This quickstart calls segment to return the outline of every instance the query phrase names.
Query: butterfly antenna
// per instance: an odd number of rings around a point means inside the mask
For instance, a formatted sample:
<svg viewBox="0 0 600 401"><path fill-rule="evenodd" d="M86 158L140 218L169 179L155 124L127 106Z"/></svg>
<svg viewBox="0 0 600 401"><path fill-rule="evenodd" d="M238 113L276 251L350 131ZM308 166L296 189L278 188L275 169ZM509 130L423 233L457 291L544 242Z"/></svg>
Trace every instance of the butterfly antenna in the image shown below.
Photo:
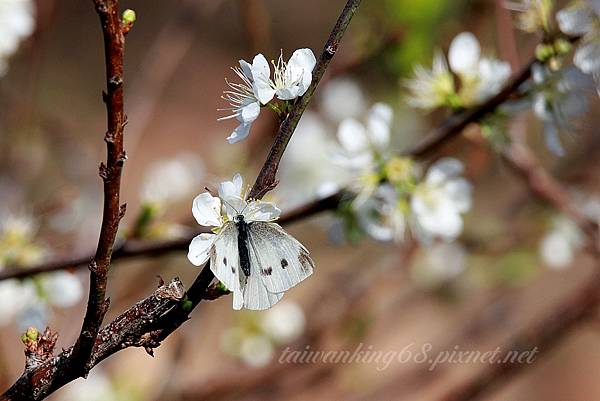
<svg viewBox="0 0 600 401"><path fill-rule="evenodd" d="M208 193L214 197L217 197L216 193L210 189L206 186L204 188Z"/></svg>
<svg viewBox="0 0 600 401"><path fill-rule="evenodd" d="M237 214L239 214L244 213L242 212L244 211L240 212L232 205L223 198L220 198L223 202L233 209Z"/></svg>

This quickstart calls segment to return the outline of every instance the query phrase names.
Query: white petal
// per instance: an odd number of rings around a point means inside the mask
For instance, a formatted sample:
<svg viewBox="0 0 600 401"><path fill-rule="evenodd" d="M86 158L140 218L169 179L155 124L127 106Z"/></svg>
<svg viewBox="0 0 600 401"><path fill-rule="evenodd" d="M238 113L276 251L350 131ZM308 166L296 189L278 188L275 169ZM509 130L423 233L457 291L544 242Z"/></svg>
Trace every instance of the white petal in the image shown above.
<svg viewBox="0 0 600 401"><path fill-rule="evenodd" d="M83 287L80 279L74 274L66 272L57 272L49 275L42 283L44 290L47 295L49 300L53 305L64 308L70 307L78 303L82 299L83 293Z"/></svg>
<svg viewBox="0 0 600 401"><path fill-rule="evenodd" d="M250 64L246 61L242 59L238 61L240 62L239 63L243 73L250 81L253 81L252 68L251 64Z"/></svg>
<svg viewBox="0 0 600 401"><path fill-rule="evenodd" d="M247 202L242 198L238 196L233 195L231 196L227 196L222 198L223 203L225 206L226 213L229 219L232 220L243 211L247 208Z"/></svg>
<svg viewBox="0 0 600 401"><path fill-rule="evenodd" d="M234 131L230 134L230 136L226 138L229 143L232 144L237 143L245 139L249 134L251 127L252 123L242 123L236 127Z"/></svg>
<svg viewBox="0 0 600 401"><path fill-rule="evenodd" d="M300 87L297 85L296 85L286 88L278 89L276 92L277 97L281 100L292 100L300 96Z"/></svg>
<svg viewBox="0 0 600 401"><path fill-rule="evenodd" d="M221 202L219 198L212 196L209 192L204 192L196 197L193 201L192 212L196 220L200 225L207 226L220 226L222 222L220 211L221 211Z"/></svg>
<svg viewBox="0 0 600 401"><path fill-rule="evenodd" d="M209 252L212 245L217 234L207 233L203 233L193 238L189 246L189 250L187 256L190 262L196 266L200 266L207 262L209 258Z"/></svg>
<svg viewBox="0 0 600 401"><path fill-rule="evenodd" d="M281 211L274 203L261 201L250 201L244 213L244 217L246 221L273 221L280 217Z"/></svg>
<svg viewBox="0 0 600 401"><path fill-rule="evenodd" d="M581 3L579 3L561 10L555 15L561 31L569 35L573 35L578 36L587 33L593 26L593 17L585 5Z"/></svg>
<svg viewBox="0 0 600 401"><path fill-rule="evenodd" d="M312 81L312 72L316 64L316 59L311 49L305 48L296 50L291 57L288 63L288 68L298 68L302 69L300 82L297 84L299 90L296 96L302 96L306 92Z"/></svg>
<svg viewBox="0 0 600 401"><path fill-rule="evenodd" d="M451 178L456 177L462 173L464 168L462 162L458 160L453 158L445 157L435 162L429 169L427 173L426 182L429 184L437 185Z"/></svg>
<svg viewBox="0 0 600 401"><path fill-rule="evenodd" d="M312 72L316 64L316 59L312 50L307 48L302 48L304 49L299 49L295 51L289 60L288 65L301 67L308 72Z"/></svg>
<svg viewBox="0 0 600 401"><path fill-rule="evenodd" d="M258 102L253 102L241 108L240 113L237 119L243 124L247 124L251 123L257 119L260 113L260 106Z"/></svg>
<svg viewBox="0 0 600 401"><path fill-rule="evenodd" d="M370 135L371 142L380 150L384 150L389 145L390 137L390 127L393 116L393 111L389 105L382 103L376 103L372 108L368 117L368 131Z"/></svg>
<svg viewBox="0 0 600 401"><path fill-rule="evenodd" d="M451 69L457 73L462 73L473 74L477 66L480 56L481 51L479 43L476 37L471 32L463 32L455 37L450 46L448 58Z"/></svg>
<svg viewBox="0 0 600 401"><path fill-rule="evenodd" d="M325 115L332 119L336 122L340 122L346 118L359 116L366 110L366 102L364 94L361 88L355 80L346 77L332 78L321 90L321 104Z"/></svg>
<svg viewBox="0 0 600 401"><path fill-rule="evenodd" d="M444 190L449 199L453 202L455 206L460 213L464 213L471 209L472 201L472 185L466 180L461 178L451 180L444 186Z"/></svg>
<svg viewBox="0 0 600 401"><path fill-rule="evenodd" d="M276 91L271 87L270 80L270 68L266 58L261 54L254 57L251 69L254 82L253 85L254 94L262 104L267 104L273 97Z"/></svg>
<svg viewBox="0 0 600 401"><path fill-rule="evenodd" d="M576 51L573 60L574 64L586 74L597 74L600 70L600 32L596 37L591 40L583 42Z"/></svg>
<svg viewBox="0 0 600 401"><path fill-rule="evenodd" d="M369 145L365 127L354 119L350 118L345 120L339 125L337 135L340 143L346 151L353 153L357 153L368 149Z"/></svg>
<svg viewBox="0 0 600 401"><path fill-rule="evenodd" d="M242 176L238 173L236 173L231 181L226 181L222 182L219 186L218 193L220 198L233 197L242 197L243 181Z"/></svg>

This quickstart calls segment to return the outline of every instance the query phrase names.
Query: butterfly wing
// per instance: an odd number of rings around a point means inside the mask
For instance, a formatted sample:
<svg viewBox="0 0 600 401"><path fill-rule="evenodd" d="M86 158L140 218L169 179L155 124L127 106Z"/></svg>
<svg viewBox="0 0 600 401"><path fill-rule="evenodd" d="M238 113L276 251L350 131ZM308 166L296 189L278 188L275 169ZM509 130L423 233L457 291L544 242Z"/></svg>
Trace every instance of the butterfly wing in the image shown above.
<svg viewBox="0 0 600 401"><path fill-rule="evenodd" d="M240 272L240 268L238 248L238 232L234 222L229 222L225 224L215 240L210 251L210 268L213 273L233 294L234 309L241 309L243 302L241 290Z"/></svg>
<svg viewBox="0 0 600 401"><path fill-rule="evenodd" d="M247 309L256 310L264 310L269 308L276 304L283 296L283 293L275 293L269 292L260 278L256 273L252 272L248 278L243 291L243 299L244 305Z"/></svg>
<svg viewBox="0 0 600 401"><path fill-rule="evenodd" d="M288 234L276 223L255 221L249 225L248 242L251 267L251 275L259 278L269 292L274 293L280 293L289 289L305 279L313 273L314 264L306 248L294 238Z"/></svg>

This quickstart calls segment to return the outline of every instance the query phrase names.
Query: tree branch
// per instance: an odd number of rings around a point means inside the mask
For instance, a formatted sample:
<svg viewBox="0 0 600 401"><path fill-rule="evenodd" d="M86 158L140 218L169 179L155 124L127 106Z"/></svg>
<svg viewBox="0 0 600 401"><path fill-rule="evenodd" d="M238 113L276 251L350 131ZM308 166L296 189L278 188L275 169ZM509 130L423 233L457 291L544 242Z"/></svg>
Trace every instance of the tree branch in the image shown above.
<svg viewBox="0 0 600 401"><path fill-rule="evenodd" d="M296 101L291 111L280 126L276 137L266 160L250 192L249 198L260 199L269 191L277 185L276 175L281 158L302 115L311 100L318 85L337 50L340 42L356 10L360 4L361 0L348 0L345 7L339 17L325 45L321 55L313 71L313 77L312 82L306 93Z"/></svg>
<svg viewBox="0 0 600 401"><path fill-rule="evenodd" d="M90 273L90 284L87 308L80 334L69 357L68 369L72 370L78 375L86 375L89 369L88 365L95 340L110 302L106 298L107 277L111 259L112 250L116 237L119 223L125 212L125 205L120 205L120 185L122 169L126 156L123 146L123 133L125 122L123 94L124 36L124 26L121 21L118 0L93 0L101 23L105 46L106 73L107 91L103 97L107 110L107 120L108 130L104 137L107 147L107 157L106 164L100 164L100 175L104 183L104 202L102 224L96 253L89 265Z"/></svg>

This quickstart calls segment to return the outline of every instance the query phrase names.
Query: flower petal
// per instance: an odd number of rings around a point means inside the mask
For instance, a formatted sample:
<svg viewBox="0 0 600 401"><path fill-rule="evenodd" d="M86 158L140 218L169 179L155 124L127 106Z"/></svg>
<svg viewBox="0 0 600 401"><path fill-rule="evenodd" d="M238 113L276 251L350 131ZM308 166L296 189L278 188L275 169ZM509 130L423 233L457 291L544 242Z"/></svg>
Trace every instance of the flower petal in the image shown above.
<svg viewBox="0 0 600 401"><path fill-rule="evenodd" d="M448 157L440 159L433 164L432 164L427 173L426 180L427 184L431 184L435 185L440 184L449 179L457 176L462 173L464 168L462 162L456 159Z"/></svg>
<svg viewBox="0 0 600 401"><path fill-rule="evenodd" d="M254 57L251 69L254 82L253 83L253 87L254 93L257 98L262 104L267 104L273 97L276 91L271 87L270 78L270 70L269 65L266 59L262 54L259 54Z"/></svg>
<svg viewBox="0 0 600 401"><path fill-rule="evenodd" d="M371 141L379 150L384 150L389 145L390 137L390 127L393 116L393 112L390 106L384 103L377 103L371 108L367 123Z"/></svg>
<svg viewBox="0 0 600 401"><path fill-rule="evenodd" d="M300 82L298 84L299 91L296 96L302 96L306 92L312 81L312 72L316 64L316 59L312 50L307 48L295 50L288 63L288 68L302 68L302 74Z"/></svg>
<svg viewBox="0 0 600 401"><path fill-rule="evenodd" d="M260 113L260 106L258 102L252 102L245 106L240 109L240 113L237 119L242 123L247 124L251 123L257 119Z"/></svg>
<svg viewBox="0 0 600 401"><path fill-rule="evenodd" d="M448 57L451 69L456 73L467 74L471 74L475 73L481 52L479 43L476 37L471 32L463 32L455 37L450 46Z"/></svg>
<svg viewBox="0 0 600 401"><path fill-rule="evenodd" d="M196 197L193 201L192 212L196 220L200 225L207 226L219 226L222 224L222 220L220 212L221 210L221 202L219 198L212 196L209 192L204 192Z"/></svg>
<svg viewBox="0 0 600 401"><path fill-rule="evenodd" d="M243 180L242 176L237 172L232 179L232 181L225 181L220 183L218 191L220 198L233 197L242 197Z"/></svg>
<svg viewBox="0 0 600 401"><path fill-rule="evenodd" d="M196 266L200 266L207 262L210 256L209 253L211 247L216 237L216 234L208 233L203 233L193 238L189 246L189 249L187 257L192 264Z"/></svg>
<svg viewBox="0 0 600 401"><path fill-rule="evenodd" d="M250 221L272 221L278 219L281 213L281 211L274 203L262 201L250 201L244 212L244 216L245 220Z"/></svg>
<svg viewBox="0 0 600 401"><path fill-rule="evenodd" d="M369 145L365 127L355 119L350 118L345 120L339 125L337 135L340 143L347 152L352 153L359 153L368 149Z"/></svg>
<svg viewBox="0 0 600 401"><path fill-rule="evenodd" d="M240 123L235 129L230 135L230 136L226 138L229 143L232 144L237 143L245 139L249 134L251 127L252 123Z"/></svg>
<svg viewBox="0 0 600 401"><path fill-rule="evenodd" d="M62 271L50 274L42 283L44 291L48 296L50 303L58 307L65 308L75 305L82 299L83 293L83 287L79 278L74 274Z"/></svg>
<svg viewBox="0 0 600 401"><path fill-rule="evenodd" d="M239 196L229 195L222 198L223 203L225 207L225 210L229 220L232 220L243 211L247 208L247 203L244 199Z"/></svg>

